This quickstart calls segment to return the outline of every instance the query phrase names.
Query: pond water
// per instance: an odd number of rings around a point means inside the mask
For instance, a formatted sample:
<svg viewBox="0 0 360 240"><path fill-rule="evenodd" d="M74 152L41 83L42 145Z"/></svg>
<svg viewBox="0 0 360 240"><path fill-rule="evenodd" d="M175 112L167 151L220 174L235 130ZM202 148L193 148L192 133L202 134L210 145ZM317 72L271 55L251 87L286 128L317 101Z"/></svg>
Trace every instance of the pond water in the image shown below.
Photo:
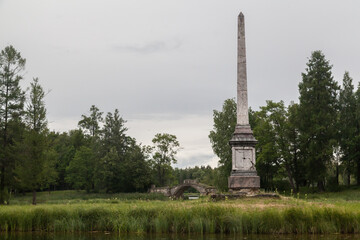
<svg viewBox="0 0 360 240"><path fill-rule="evenodd" d="M194 200L199 199L199 196L188 196L189 201L190 200Z"/></svg>
<svg viewBox="0 0 360 240"><path fill-rule="evenodd" d="M317 239L322 240L360 240L360 235L343 235L339 234L329 235L142 235L135 234L127 235L121 235L113 233L82 233L70 234L36 233L14 233L10 234L0 233L0 239L9 240L149 240L218 240L313 240Z"/></svg>

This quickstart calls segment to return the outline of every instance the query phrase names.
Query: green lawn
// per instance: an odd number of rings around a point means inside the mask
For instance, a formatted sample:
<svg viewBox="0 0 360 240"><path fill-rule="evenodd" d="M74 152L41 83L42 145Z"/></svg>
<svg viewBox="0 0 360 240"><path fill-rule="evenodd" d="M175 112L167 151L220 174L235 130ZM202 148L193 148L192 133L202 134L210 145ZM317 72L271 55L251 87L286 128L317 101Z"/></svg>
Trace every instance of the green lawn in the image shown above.
<svg viewBox="0 0 360 240"><path fill-rule="evenodd" d="M63 191L41 192L37 192L37 203L41 205L42 204L70 204L79 203L116 203L121 201L138 200L162 200L160 201L168 200L168 198L161 194L133 193L118 193L114 194L96 193L87 193L84 191L67 190ZM10 203L12 205L26 205L32 203L32 193L25 194L19 194L11 198Z"/></svg>
<svg viewBox="0 0 360 240"><path fill-rule="evenodd" d="M134 193L118 193L114 194L96 193L87 193L84 191L67 190L63 191L41 192L37 192L37 200L38 204L47 204L90 203L114 203L123 201L138 200L157 200L166 201L171 199L160 194ZM295 194L288 191L286 192L278 192L284 199L295 199L304 200L307 202L335 204L337 203L342 204L360 202L360 187L356 186L353 186L349 188L344 188L337 192L311 193L305 193L305 191L298 194ZM32 193L25 194L18 194L12 197L10 201L11 205L24 205L32 203ZM198 193L184 193L185 196L192 195L198 195ZM279 203L279 200L275 201Z"/></svg>

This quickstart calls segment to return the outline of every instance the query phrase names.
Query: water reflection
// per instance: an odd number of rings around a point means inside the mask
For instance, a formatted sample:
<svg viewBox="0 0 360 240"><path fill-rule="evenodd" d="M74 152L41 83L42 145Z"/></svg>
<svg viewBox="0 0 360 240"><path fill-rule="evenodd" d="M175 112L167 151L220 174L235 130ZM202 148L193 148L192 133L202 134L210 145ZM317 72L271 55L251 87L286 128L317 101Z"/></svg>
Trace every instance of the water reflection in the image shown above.
<svg viewBox="0 0 360 240"><path fill-rule="evenodd" d="M111 233L78 233L74 234L32 233L12 233L10 234L0 233L0 239L7 240L319 240L360 240L360 235L342 235L338 234L330 235L234 235L203 235L205 236L197 235L140 235L136 234L128 235L122 235Z"/></svg>

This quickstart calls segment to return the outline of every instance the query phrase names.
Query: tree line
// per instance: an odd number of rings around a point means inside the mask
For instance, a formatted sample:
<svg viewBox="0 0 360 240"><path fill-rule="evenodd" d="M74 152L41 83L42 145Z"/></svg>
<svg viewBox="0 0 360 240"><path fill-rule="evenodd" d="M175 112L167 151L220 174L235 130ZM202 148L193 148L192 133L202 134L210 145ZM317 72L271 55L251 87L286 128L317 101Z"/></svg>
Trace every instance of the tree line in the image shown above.
<svg viewBox="0 0 360 240"><path fill-rule="evenodd" d="M160 186L169 185L174 182L172 164L177 162L175 156L181 147L175 135L166 133L156 134L153 139L151 147L137 143L136 139L128 135L124 120L117 109L104 115L95 105L90 106L89 115L82 115L78 123L78 128L62 133L49 130L46 114L45 98L46 94L37 77L33 79L28 90L22 89L21 84L26 61L13 46L8 46L0 51L0 204L8 204L11 198L11 194L16 194L29 191L33 192L33 204L36 204L36 191L53 189L57 190L68 189L85 190L89 192L144 192L153 184Z"/></svg>
<svg viewBox="0 0 360 240"><path fill-rule="evenodd" d="M287 107L283 101L277 102L269 101L257 111L249 110L249 120L255 137L258 141L256 148L256 167L261 180L261 188L274 189L291 188L298 192L300 187L311 186L317 187L320 191L335 189L339 184L339 179L344 179L343 184L350 185L353 178L360 186L360 85L354 90L353 80L348 72L344 73L342 87L335 81L332 72L332 66L321 51L313 51L310 57L305 70L302 74L302 79L299 85L299 103L292 102ZM220 169L225 182L231 171L231 149L228 142L233 133L236 122L236 102L232 99L228 99L224 103L221 111L214 110L214 127L209 136L214 152L220 159Z"/></svg>

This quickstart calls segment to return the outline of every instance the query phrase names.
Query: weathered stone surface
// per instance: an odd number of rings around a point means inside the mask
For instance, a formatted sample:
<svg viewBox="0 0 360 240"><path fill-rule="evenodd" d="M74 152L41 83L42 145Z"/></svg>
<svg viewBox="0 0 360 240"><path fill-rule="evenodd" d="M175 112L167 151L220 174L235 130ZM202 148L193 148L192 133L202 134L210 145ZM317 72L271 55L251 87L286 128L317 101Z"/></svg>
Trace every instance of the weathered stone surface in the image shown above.
<svg viewBox="0 0 360 240"><path fill-rule="evenodd" d="M217 201L230 199L234 199L251 198L267 198L276 199L280 199L280 197L278 194L274 193L263 193L259 192L254 194L250 194L243 192L238 192L240 193L226 194L215 194L211 195L212 202L213 201Z"/></svg>
<svg viewBox="0 0 360 240"><path fill-rule="evenodd" d="M244 189L259 189L260 187L260 177L258 176L241 176L231 175L228 179L228 188L234 191Z"/></svg>
<svg viewBox="0 0 360 240"><path fill-rule="evenodd" d="M232 147L232 171L255 171L256 173L255 164L255 148L246 146L236 146Z"/></svg>
<svg viewBox="0 0 360 240"><path fill-rule="evenodd" d="M182 196L185 191L191 187L197 190L202 195L209 195L217 192L216 188L203 184L197 182L196 180L186 179L182 184L172 187L161 187L157 188L153 187L148 191L151 193L161 193L165 195L165 196L174 197L178 198Z"/></svg>
<svg viewBox="0 0 360 240"><path fill-rule="evenodd" d="M246 59L245 31L244 14L240 13L238 17L238 52L237 75L237 80L238 78L237 85L237 125L249 125L248 110L248 106L247 83Z"/></svg>
<svg viewBox="0 0 360 240"><path fill-rule="evenodd" d="M237 124L232 138L229 142L232 148L232 170L231 175L228 180L228 186L230 190L235 191L246 189L256 190L260 188L260 179L257 175L255 164L256 157L255 156L255 146L257 142L249 125L248 108L247 83L246 60L245 29L244 16L241 12L238 17L238 53L237 84Z"/></svg>
<svg viewBox="0 0 360 240"><path fill-rule="evenodd" d="M160 193L165 195L166 196L171 196L171 189L168 187L153 187L147 192L152 193Z"/></svg>
<svg viewBox="0 0 360 240"><path fill-rule="evenodd" d="M253 135L250 125L236 125L234 133L229 143L232 146L248 146L255 147L257 141Z"/></svg>

